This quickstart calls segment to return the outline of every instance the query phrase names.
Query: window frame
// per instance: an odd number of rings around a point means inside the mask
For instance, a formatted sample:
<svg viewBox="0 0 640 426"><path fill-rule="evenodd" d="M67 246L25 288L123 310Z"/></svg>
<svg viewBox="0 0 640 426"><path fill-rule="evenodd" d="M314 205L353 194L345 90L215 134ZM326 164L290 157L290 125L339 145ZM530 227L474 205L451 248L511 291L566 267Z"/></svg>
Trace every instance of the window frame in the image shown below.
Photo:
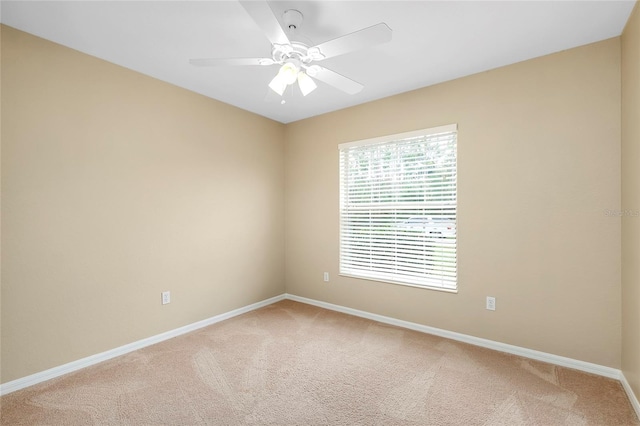
<svg viewBox="0 0 640 426"><path fill-rule="evenodd" d="M393 284L452 293L457 293L459 288L458 239L457 225L458 219L458 163L457 154L458 142L457 138L458 128L457 124L446 125L362 140L342 143L338 145L339 159L339 275L347 277ZM357 269L352 266L348 268L342 266L345 255L343 248L343 242L347 239L343 236L344 230L346 197L343 185L345 178L342 174L349 173L343 169L348 166L342 163L349 160L343 158L350 150L371 145L387 146L397 146L403 143L411 143L410 139L421 138L428 144L425 140L429 138L437 138L440 134L453 133L454 165L453 171L454 185L452 206L454 215L453 256L453 281L446 281L441 278L439 285L434 283L438 281L434 276L444 276L440 274L431 275L424 272L422 276L423 283L411 282L403 279L406 275L377 272L372 268L367 271L362 269L357 274ZM375 240L373 233L369 233L370 240ZM396 198L399 194L399 190L392 193ZM393 256L398 259L398 253L396 249ZM417 261L419 256L417 255L410 260ZM398 241L398 235L395 235L393 241ZM431 224L436 223L430 215ZM433 183L430 183L427 188L433 188ZM390 202L386 204L392 206L395 202ZM352 231L348 231L346 236L350 236ZM375 207L368 211L377 211ZM437 245L430 245L429 248L433 248ZM396 207L389 207L390 209L399 209ZM421 209L428 210L427 206ZM423 193L428 191L423 188ZM385 275L382 279L379 275ZM425 254L427 249L423 248ZM420 280L417 277L414 281Z"/></svg>

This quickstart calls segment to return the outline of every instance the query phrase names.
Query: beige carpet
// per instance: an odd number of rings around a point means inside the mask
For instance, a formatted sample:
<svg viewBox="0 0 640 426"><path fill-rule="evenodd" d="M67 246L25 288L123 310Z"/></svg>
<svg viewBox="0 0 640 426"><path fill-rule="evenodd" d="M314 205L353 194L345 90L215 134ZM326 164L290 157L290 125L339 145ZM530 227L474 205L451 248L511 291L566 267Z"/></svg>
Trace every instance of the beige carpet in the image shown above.
<svg viewBox="0 0 640 426"><path fill-rule="evenodd" d="M284 301L42 384L4 396L1 400L1 424L7 425L302 425L640 425L620 384L616 381L382 324L290 301Z"/></svg>

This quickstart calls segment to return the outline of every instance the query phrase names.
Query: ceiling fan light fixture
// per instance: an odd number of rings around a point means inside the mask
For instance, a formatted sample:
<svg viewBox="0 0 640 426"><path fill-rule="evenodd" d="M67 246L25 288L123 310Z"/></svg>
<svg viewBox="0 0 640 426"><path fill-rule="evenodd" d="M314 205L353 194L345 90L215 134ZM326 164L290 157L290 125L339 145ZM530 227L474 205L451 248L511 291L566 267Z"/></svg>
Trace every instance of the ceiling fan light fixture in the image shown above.
<svg viewBox="0 0 640 426"><path fill-rule="evenodd" d="M278 73L271 81L269 84L269 88L281 96L283 95L285 90L287 86L287 84L283 79L280 73Z"/></svg>
<svg viewBox="0 0 640 426"><path fill-rule="evenodd" d="M317 88L317 85L313 79L303 72L302 71L298 73L298 84L300 89L303 96L306 96Z"/></svg>
<svg viewBox="0 0 640 426"><path fill-rule="evenodd" d="M281 75L284 82L289 85L293 84L296 80L298 73L299 69L294 63L290 62L286 62L280 69L278 74Z"/></svg>
<svg viewBox="0 0 640 426"><path fill-rule="evenodd" d="M278 64L280 67L277 74L269 84L269 88L282 97L288 85L293 85L297 79L302 95L306 96L317 88L316 79L345 93L352 95L359 93L365 86L329 69L311 63L389 42L392 36L392 30L383 22L330 40L317 45L297 32L302 24L304 17L300 11L293 9L286 9L281 20L276 16L266 0L257 1L239 0L248 14L264 33L272 46L271 58L210 58L192 59L188 62L195 66L246 65L268 66Z"/></svg>
<svg viewBox="0 0 640 426"><path fill-rule="evenodd" d="M287 62L282 65L277 74L272 80L269 84L269 86L273 91L282 96L287 86L293 84L297 80L299 73L299 69L294 62Z"/></svg>

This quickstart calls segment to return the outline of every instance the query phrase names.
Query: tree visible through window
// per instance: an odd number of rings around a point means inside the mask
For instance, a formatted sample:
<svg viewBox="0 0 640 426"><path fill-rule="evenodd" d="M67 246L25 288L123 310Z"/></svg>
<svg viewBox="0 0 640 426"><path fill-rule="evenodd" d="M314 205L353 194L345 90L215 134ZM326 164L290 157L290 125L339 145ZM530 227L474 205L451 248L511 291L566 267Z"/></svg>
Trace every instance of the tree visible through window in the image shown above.
<svg viewBox="0 0 640 426"><path fill-rule="evenodd" d="M349 276L445 290L457 290L456 222L457 210L457 130L455 125L451 125L369 140L340 144L340 273Z"/></svg>

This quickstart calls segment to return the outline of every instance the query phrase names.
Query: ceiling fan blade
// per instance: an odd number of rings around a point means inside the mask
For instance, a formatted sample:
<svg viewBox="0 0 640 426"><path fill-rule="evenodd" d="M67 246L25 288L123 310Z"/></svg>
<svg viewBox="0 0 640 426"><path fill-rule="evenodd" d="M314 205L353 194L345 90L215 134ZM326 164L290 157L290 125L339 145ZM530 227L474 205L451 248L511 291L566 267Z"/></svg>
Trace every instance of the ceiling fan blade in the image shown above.
<svg viewBox="0 0 640 426"><path fill-rule="evenodd" d="M357 94L363 89L363 85L334 71L315 65L312 76L318 80L334 87L348 94Z"/></svg>
<svg viewBox="0 0 640 426"><path fill-rule="evenodd" d="M203 67L212 66L233 66L256 65L269 65L274 63L272 59L266 58L200 58L196 59L190 59L189 63L195 66Z"/></svg>
<svg viewBox="0 0 640 426"><path fill-rule="evenodd" d="M254 0L240 0L240 4L244 7L247 12L261 29L272 44L281 44L279 45L291 44L285 32L280 25L276 17L268 4L265 0L258 1Z"/></svg>
<svg viewBox="0 0 640 426"><path fill-rule="evenodd" d="M392 36L392 30L384 23L380 23L375 25L329 41L320 44L314 47L318 48L324 57L324 59L337 56L365 48L385 43L391 40Z"/></svg>

